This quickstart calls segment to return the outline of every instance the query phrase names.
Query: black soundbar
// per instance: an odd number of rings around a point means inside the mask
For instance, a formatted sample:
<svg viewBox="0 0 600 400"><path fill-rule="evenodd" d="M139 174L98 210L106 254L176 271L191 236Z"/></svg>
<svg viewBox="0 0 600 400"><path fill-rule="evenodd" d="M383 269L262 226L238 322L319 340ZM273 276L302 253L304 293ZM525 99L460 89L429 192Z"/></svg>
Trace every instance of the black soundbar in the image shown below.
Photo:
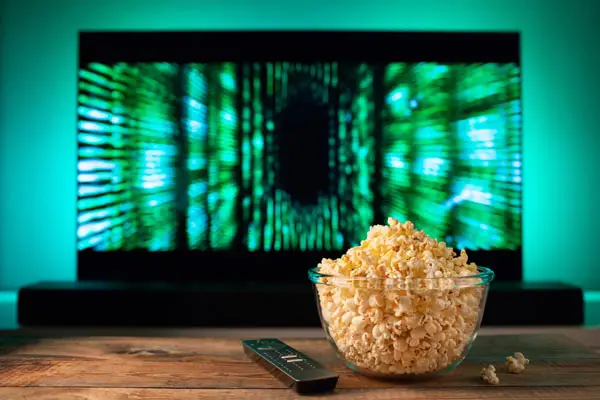
<svg viewBox="0 0 600 400"><path fill-rule="evenodd" d="M24 287L19 291L18 306L18 323L23 326L144 326L161 327L165 326L232 327L310 327L320 325L313 289L310 283L292 284L256 283L234 284L144 284L99 282L42 282ZM584 321L584 303L582 290L570 285L559 283L516 283L494 282L491 287L482 325L503 326L582 325Z"/></svg>

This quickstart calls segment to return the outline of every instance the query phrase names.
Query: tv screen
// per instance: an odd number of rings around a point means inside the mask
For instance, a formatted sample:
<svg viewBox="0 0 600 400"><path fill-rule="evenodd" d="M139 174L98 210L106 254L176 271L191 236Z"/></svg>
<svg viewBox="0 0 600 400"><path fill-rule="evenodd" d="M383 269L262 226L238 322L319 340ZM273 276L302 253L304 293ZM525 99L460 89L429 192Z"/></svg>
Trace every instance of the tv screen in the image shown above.
<svg viewBox="0 0 600 400"><path fill-rule="evenodd" d="M455 248L467 250L473 260L495 269L499 278L518 279L521 273L522 169L521 132L521 77L518 34L347 32L89 32L80 34L77 111L78 149L77 241L80 277L85 279L168 280L300 279L324 257L337 257L364 239L371 224L385 224L388 217L413 221L417 228Z"/></svg>

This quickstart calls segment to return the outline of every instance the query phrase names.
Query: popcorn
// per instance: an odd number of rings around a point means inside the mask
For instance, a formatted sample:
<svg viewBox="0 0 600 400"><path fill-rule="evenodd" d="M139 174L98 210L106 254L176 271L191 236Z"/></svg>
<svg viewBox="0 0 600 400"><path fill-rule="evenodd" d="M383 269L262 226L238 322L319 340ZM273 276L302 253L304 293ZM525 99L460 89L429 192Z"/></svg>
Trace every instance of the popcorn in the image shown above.
<svg viewBox="0 0 600 400"><path fill-rule="evenodd" d="M318 268L319 272L326 275L317 286L322 315L329 334L343 358L365 372L378 375L421 374L443 370L462 360L479 323L480 308L485 289L481 284L476 264L469 262L465 250L458 255L443 242L439 242L416 230L410 221L403 224L390 217L387 226L377 225L371 227L366 238L357 247L351 248L338 259L323 259Z"/></svg>
<svg viewBox="0 0 600 400"><path fill-rule="evenodd" d="M530 360L526 358L523 354L519 352L515 352L513 356L507 356L506 361L507 368L509 373L518 374L524 371L526 365L530 363Z"/></svg>
<svg viewBox="0 0 600 400"><path fill-rule="evenodd" d="M495 385L499 384L499 379L496 374L496 370L494 366L493 365L489 365L486 367L482 368L481 373L480 371L481 378L485 381L490 384Z"/></svg>

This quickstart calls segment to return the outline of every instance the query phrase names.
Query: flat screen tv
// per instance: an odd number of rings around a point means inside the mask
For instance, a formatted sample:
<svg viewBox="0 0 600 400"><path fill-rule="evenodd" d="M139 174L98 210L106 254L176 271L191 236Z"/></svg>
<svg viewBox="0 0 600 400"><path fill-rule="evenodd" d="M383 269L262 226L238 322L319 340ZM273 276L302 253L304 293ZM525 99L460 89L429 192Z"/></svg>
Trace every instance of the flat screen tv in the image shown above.
<svg viewBox="0 0 600 400"><path fill-rule="evenodd" d="M519 33L254 31L202 32L81 32L79 38L77 113L77 238L79 279L86 280L187 282L308 282L306 271L325 257L337 257L361 241L372 224L385 224L388 216L413 221L417 228L455 248L466 248L472 260L495 271L499 280L520 280L522 261L522 114Z"/></svg>

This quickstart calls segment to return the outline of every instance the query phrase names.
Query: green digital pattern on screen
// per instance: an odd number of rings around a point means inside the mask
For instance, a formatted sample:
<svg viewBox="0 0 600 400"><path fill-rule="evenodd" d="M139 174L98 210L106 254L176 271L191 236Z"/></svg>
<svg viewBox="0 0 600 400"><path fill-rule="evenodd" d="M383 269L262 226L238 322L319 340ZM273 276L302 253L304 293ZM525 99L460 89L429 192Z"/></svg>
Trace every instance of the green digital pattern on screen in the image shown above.
<svg viewBox="0 0 600 400"><path fill-rule="evenodd" d="M519 68L511 64L443 65L432 63L394 63L383 66L335 63L296 64L282 63L225 63L195 64L151 63L89 64L79 70L78 127L78 248L102 251L144 249L153 251L178 249L256 251L292 251L342 250L361 241L371 225L388 216L411 221L432 236L463 249L515 249L521 246L521 114Z"/></svg>

